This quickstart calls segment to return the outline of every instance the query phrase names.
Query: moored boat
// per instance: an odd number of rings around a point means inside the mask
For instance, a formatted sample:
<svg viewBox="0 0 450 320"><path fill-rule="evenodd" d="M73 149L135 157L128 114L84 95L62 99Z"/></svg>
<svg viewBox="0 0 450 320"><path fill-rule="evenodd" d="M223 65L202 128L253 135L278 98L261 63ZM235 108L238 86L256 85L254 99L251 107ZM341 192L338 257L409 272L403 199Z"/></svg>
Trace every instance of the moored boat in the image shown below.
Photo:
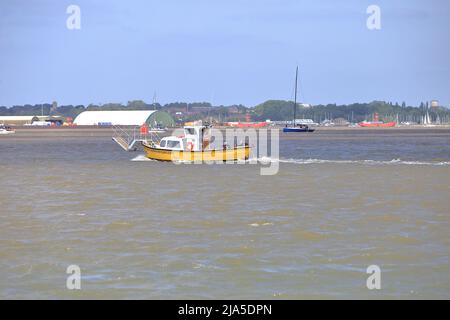
<svg viewBox="0 0 450 320"><path fill-rule="evenodd" d="M0 124L0 134L4 134L2 135L8 134L12 134L16 132L10 127L3 124Z"/></svg>
<svg viewBox="0 0 450 320"><path fill-rule="evenodd" d="M249 159L250 153L250 149L249 145L238 145L231 147L224 145L220 148L211 148L208 129L211 129L207 126L199 125L184 126L184 134L180 136L171 136L163 138L157 143L151 141L142 143L146 157L153 160L164 161L200 162L205 161L232 161L245 160Z"/></svg>
<svg viewBox="0 0 450 320"><path fill-rule="evenodd" d="M393 121L391 122L385 122L379 121L379 118L378 113L374 113L374 121L363 121L359 123L359 126L362 127L395 127L397 123Z"/></svg>
<svg viewBox="0 0 450 320"><path fill-rule="evenodd" d="M244 128L262 128L267 126L269 124L266 122L228 122L227 125L231 127Z"/></svg>
<svg viewBox="0 0 450 320"><path fill-rule="evenodd" d="M291 127L287 127L283 128L283 132L313 132L316 130L311 128L310 128L306 125L297 125L299 126Z"/></svg>
<svg viewBox="0 0 450 320"><path fill-rule="evenodd" d="M362 121L364 122L360 122L359 125L361 127L394 127L396 126L396 122L385 122L387 123L381 122L370 122Z"/></svg>
<svg viewBox="0 0 450 320"><path fill-rule="evenodd" d="M297 100L297 90L298 84L297 86L298 78L298 65L296 69L295 86L295 92L293 110L293 120L292 122L293 126L289 126L287 125L283 128L283 132L288 133L313 132L316 130L308 127L310 126L303 124L297 124L296 118Z"/></svg>

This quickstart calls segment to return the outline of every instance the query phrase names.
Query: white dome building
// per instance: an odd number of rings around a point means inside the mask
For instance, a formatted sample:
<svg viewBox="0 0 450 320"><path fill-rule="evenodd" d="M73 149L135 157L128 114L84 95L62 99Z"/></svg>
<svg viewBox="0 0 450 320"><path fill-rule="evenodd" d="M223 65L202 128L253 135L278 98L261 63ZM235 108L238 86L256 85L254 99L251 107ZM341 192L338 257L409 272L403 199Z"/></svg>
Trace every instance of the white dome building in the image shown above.
<svg viewBox="0 0 450 320"><path fill-rule="evenodd" d="M174 125L174 121L168 113L157 110L121 110L119 111L85 111L79 114L75 119L73 123L80 126L114 125L131 126L139 126L146 124L152 127L158 125L162 125L166 127L170 127Z"/></svg>

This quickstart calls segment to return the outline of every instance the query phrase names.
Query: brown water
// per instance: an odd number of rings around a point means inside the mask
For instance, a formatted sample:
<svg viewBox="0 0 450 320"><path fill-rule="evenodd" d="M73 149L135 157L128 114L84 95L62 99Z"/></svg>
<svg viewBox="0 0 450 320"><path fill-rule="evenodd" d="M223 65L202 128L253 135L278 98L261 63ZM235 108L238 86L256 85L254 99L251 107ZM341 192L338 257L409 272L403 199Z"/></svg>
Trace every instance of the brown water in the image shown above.
<svg viewBox="0 0 450 320"><path fill-rule="evenodd" d="M139 153L125 153L111 141L109 132L19 132L14 136L0 137L0 298L226 298L291 299L308 298L450 298L450 134L449 130L409 132L373 131L318 132L308 136L281 136L281 160L279 174L272 176L260 176L259 165L177 165L143 160ZM66 267L72 264L80 265L82 290L66 290ZM368 290L366 268L374 263L381 268L382 290Z"/></svg>

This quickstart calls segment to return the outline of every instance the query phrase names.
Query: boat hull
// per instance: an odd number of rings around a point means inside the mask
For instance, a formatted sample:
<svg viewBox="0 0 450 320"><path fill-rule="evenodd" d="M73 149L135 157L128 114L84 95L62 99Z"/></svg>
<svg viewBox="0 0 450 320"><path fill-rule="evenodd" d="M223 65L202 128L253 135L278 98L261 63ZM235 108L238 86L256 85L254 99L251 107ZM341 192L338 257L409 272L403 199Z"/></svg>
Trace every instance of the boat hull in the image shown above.
<svg viewBox="0 0 450 320"><path fill-rule="evenodd" d="M260 122L256 123L248 122L229 122L227 125L231 127L244 128L260 128L267 127L268 123L266 122Z"/></svg>
<svg viewBox="0 0 450 320"><path fill-rule="evenodd" d="M358 124L360 125L358 126L365 127L394 127L396 126L396 122L379 123L375 122L362 122Z"/></svg>
<svg viewBox="0 0 450 320"><path fill-rule="evenodd" d="M198 162L206 161L210 162L219 161L232 161L245 160L249 159L250 153L250 147L248 146L236 147L231 149L198 151L175 151L162 149L145 144L143 145L146 157L153 160L164 161Z"/></svg>
<svg viewBox="0 0 450 320"><path fill-rule="evenodd" d="M0 130L0 135L4 135L13 134L15 133L15 131L9 130Z"/></svg>
<svg viewBox="0 0 450 320"><path fill-rule="evenodd" d="M284 129L283 127L283 132L314 132L315 129L305 128L295 128L285 127Z"/></svg>

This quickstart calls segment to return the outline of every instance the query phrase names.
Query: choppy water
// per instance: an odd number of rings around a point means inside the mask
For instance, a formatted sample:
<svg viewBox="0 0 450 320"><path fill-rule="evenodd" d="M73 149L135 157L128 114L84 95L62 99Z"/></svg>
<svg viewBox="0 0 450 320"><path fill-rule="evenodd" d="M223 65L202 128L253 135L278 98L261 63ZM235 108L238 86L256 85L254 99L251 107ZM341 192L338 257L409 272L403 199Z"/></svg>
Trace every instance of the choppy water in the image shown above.
<svg viewBox="0 0 450 320"><path fill-rule="evenodd" d="M273 176L260 176L260 165L180 165L147 161L138 153L125 153L110 140L109 132L19 132L14 136L0 137L0 298L287 298L450 298L450 130L386 131L358 131L318 131L311 135L281 135L279 173ZM82 275L82 289L77 291L66 290L66 267L72 264L80 265ZM382 290L366 289L366 268L373 264L380 266L382 273Z"/></svg>

